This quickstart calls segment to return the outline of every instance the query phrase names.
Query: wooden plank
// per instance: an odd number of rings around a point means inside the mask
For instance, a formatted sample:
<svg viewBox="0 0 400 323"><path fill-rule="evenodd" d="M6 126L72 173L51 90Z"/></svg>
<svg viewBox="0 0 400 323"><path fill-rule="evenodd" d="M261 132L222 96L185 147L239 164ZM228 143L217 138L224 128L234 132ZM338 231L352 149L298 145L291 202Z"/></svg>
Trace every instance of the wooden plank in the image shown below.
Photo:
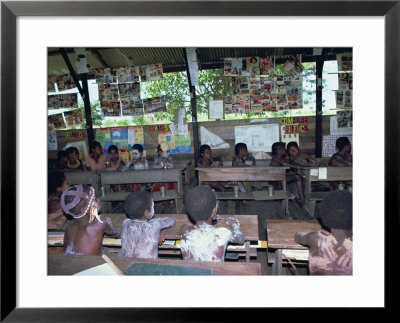
<svg viewBox="0 0 400 323"><path fill-rule="evenodd" d="M319 231L321 227L318 221L312 220L267 220L267 232L268 248L289 249L308 249L308 248L296 243L294 237L297 232L308 232Z"/></svg>
<svg viewBox="0 0 400 323"><path fill-rule="evenodd" d="M217 167L215 168L196 168L199 178L199 182L208 181L286 181L286 171L287 167Z"/></svg>
<svg viewBox="0 0 400 323"><path fill-rule="evenodd" d="M310 174L309 179L311 182L316 181L348 181L352 180L352 167L337 167L329 166L331 167L326 167L327 169L327 178L325 179L320 179L318 175L317 176L313 175Z"/></svg>
<svg viewBox="0 0 400 323"><path fill-rule="evenodd" d="M108 256L117 267L123 272L133 263L142 262L162 265L166 265L188 267L207 268L212 269L212 275L261 275L261 264L257 263L243 262L205 262L181 260L157 259L139 259L127 258L111 254ZM65 255L55 255L48 255L48 275L72 275L79 272L105 263L105 260L100 256L87 256Z"/></svg>
<svg viewBox="0 0 400 323"><path fill-rule="evenodd" d="M103 202L110 202L125 201L128 195L132 193L133 192L129 192L121 191L119 192L115 192L108 194L104 197L100 197L100 201ZM182 197L182 194L180 194L174 190L166 190L166 194L165 197L161 197L161 196L160 192L152 192L153 200L155 201L159 201L170 200L180 198Z"/></svg>
<svg viewBox="0 0 400 323"><path fill-rule="evenodd" d="M321 201L331 192L329 191L324 191L322 192L317 192L305 193L305 197L309 200L314 201Z"/></svg>
<svg viewBox="0 0 400 323"><path fill-rule="evenodd" d="M256 167L269 167L270 165L271 159L256 159ZM232 160L223 160L223 167L232 167Z"/></svg>
<svg viewBox="0 0 400 323"><path fill-rule="evenodd" d="M117 184L140 183L146 183L169 182L182 182L181 173L183 169L179 168L172 168L174 169L148 170L143 170L120 172L101 172L100 175L102 184Z"/></svg>

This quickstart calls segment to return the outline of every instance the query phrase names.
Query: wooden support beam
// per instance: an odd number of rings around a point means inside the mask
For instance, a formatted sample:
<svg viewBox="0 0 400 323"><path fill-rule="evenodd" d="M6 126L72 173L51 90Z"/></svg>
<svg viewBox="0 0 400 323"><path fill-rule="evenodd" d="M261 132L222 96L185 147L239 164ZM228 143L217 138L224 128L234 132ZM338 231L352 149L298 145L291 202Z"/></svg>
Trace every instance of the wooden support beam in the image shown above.
<svg viewBox="0 0 400 323"><path fill-rule="evenodd" d="M187 76L189 87L190 96L192 112L192 126L193 142L194 158L195 162L195 166L196 168L198 164L199 154L199 138L198 133L197 112L197 108L196 93L195 86L192 86L189 68L187 55L186 48L184 48L184 54L186 69Z"/></svg>
<svg viewBox="0 0 400 323"><path fill-rule="evenodd" d="M321 56L317 56L316 63L316 118L315 141L315 157L320 158L322 154L322 87L322 72L325 58L322 54Z"/></svg>

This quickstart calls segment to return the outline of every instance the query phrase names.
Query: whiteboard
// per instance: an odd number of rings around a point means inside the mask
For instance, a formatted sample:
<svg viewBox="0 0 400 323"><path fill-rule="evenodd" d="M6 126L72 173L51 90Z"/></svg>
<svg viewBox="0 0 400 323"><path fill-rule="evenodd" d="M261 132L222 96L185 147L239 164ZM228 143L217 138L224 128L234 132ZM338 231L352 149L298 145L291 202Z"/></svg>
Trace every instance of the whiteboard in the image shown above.
<svg viewBox="0 0 400 323"><path fill-rule="evenodd" d="M271 152L272 144L279 141L279 124L265 124L263 125L239 126L235 126L235 144L242 142L246 144L249 152L262 151L267 152Z"/></svg>

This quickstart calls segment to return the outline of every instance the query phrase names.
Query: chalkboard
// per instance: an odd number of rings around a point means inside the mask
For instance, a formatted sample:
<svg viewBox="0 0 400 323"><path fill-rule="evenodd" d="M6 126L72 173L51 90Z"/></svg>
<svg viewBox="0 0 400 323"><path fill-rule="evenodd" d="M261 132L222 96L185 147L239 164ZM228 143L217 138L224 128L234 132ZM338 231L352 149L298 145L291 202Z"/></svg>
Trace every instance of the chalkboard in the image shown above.
<svg viewBox="0 0 400 323"><path fill-rule="evenodd" d="M235 126L235 144L242 142L246 144L249 152L262 151L267 152L271 152L272 144L279 141L279 124L265 124L263 125L239 126Z"/></svg>

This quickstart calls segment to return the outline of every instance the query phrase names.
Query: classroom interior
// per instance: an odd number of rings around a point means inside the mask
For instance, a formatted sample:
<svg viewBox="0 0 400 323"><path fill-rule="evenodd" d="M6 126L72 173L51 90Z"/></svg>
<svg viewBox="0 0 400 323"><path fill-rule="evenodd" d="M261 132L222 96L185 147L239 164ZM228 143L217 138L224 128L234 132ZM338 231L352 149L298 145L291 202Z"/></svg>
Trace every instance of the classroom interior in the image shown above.
<svg viewBox="0 0 400 323"><path fill-rule="evenodd" d="M331 155L337 153L336 140L345 136L352 144L352 48L48 48L48 177L58 170L59 152L72 147L77 147L82 169L63 169L70 185L86 184L92 186L100 203L100 213L109 216L118 230L122 232L125 199L132 192L126 189L127 185L136 184L139 190L147 190L153 196L155 217L169 216L175 219L175 225L162 231L166 238L158 249L158 259L137 259L120 256L121 239L104 236L102 243L104 255L92 256L70 255L64 254L64 234L68 223L61 229L48 229L48 275L310 275L308 259L310 249L295 242L294 236L298 232L310 232L322 230L318 220L320 204L329 193L338 190L353 191L352 166L330 166ZM246 242L242 245L228 244L223 262L211 262L183 260L180 248L181 237L179 229L183 225L193 224L187 214L185 196L192 188L220 181L224 188L223 192L215 190L218 206L218 214L222 219L233 217L239 221ZM88 170L86 162L91 153L91 144L96 141L101 144L103 154L108 157L110 145L116 145L126 165L132 158L132 145L137 144L144 146L144 155L149 164L149 169L120 171ZM144 99L133 85L159 81L165 73L185 72L189 105L175 108L169 95ZM298 198L296 182L287 180L287 174L294 171L290 166L271 166L272 146L276 142L296 142L301 150L319 163L299 167L303 201ZM203 97L198 96L197 88L201 86L198 75L202 70L221 70L220 78L228 79L230 96L205 98L207 118L201 119L199 106ZM157 157L157 148L161 142L168 142L174 167L157 169L152 167ZM240 167L232 165L235 154L235 145L243 141L256 163ZM219 157L222 164L215 167L199 167L199 160L203 157L198 149L205 144L211 147L213 157ZM138 119L151 116L155 113L169 114L169 123L138 123ZM95 112L90 96L89 81L93 81L97 87L99 105ZM96 112L105 120L125 118L119 125L96 124ZM334 77L334 87L328 90L334 99L328 101L324 95L328 88L326 77ZM240 183L260 183L260 190L247 185L245 190L236 191L236 184ZM332 72L323 71L325 62L337 63L337 70ZM164 191L154 188L157 183L175 183ZM307 77L312 81L305 83L305 65L313 64ZM312 112L309 113L305 95L311 97ZM264 58L268 64L260 65ZM116 184L123 188L116 191Z"/></svg>

